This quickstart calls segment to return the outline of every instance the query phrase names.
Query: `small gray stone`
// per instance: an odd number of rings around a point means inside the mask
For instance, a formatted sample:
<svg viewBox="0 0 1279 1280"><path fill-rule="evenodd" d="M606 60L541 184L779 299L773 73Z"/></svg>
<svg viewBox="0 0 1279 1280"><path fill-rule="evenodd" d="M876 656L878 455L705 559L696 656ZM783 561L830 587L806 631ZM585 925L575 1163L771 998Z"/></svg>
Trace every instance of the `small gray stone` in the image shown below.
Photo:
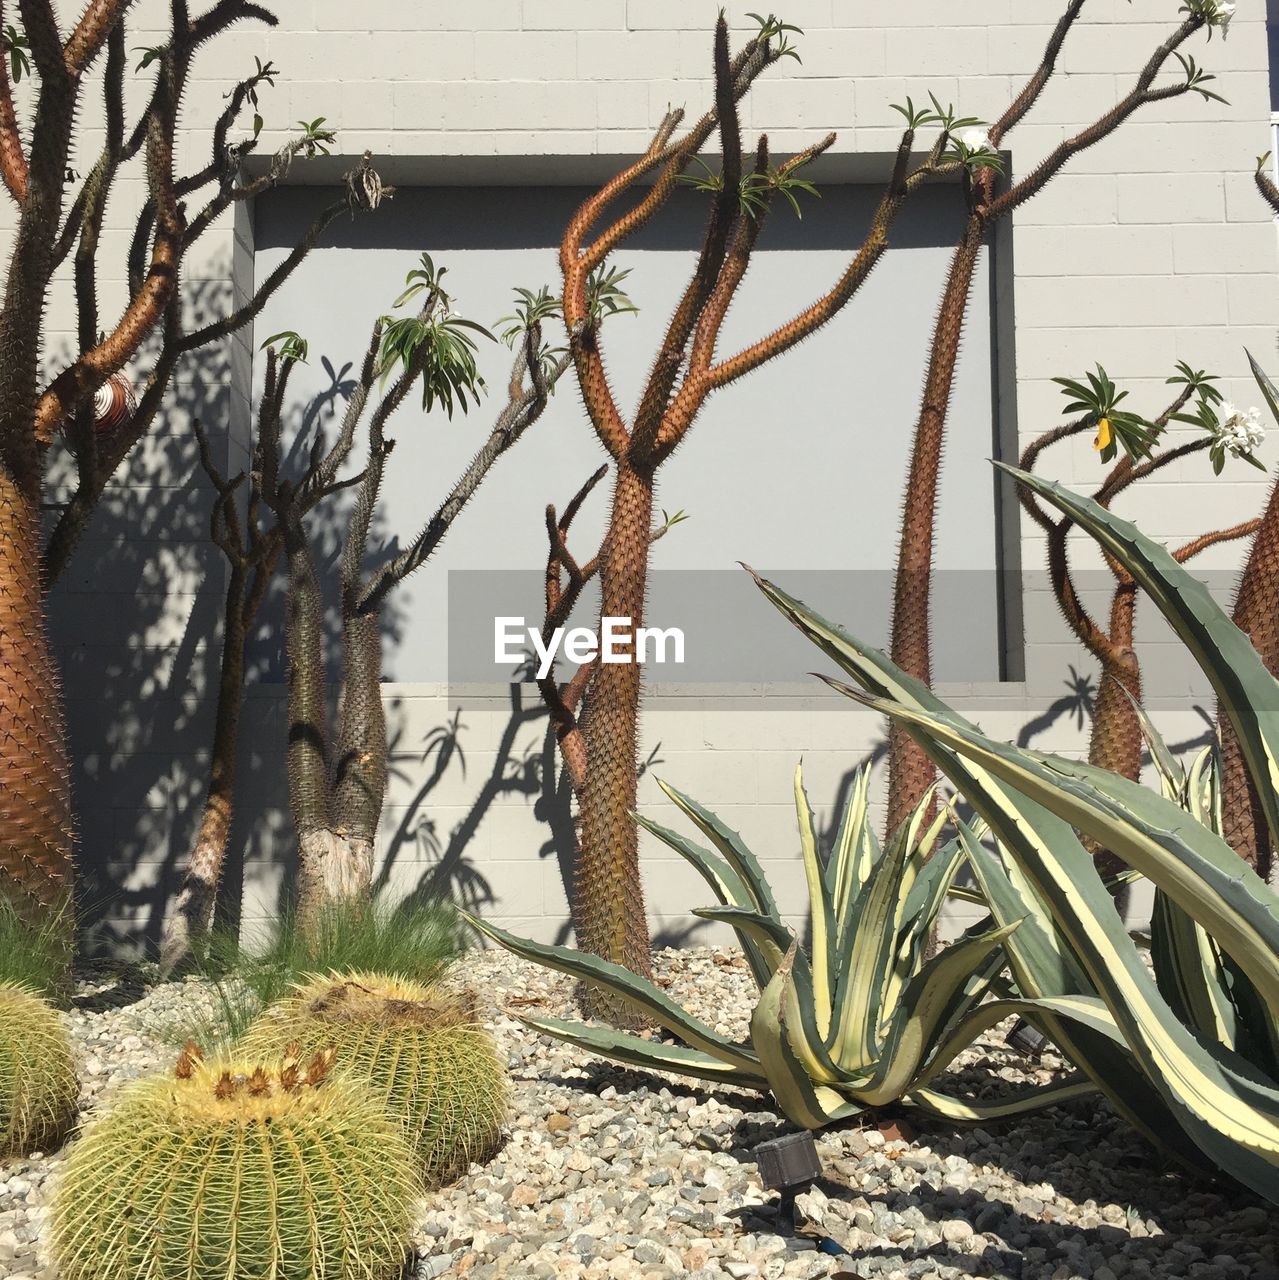
<svg viewBox="0 0 1279 1280"><path fill-rule="evenodd" d="M942 1237L947 1243L962 1244L968 1242L974 1237L974 1231L972 1225L964 1219L949 1219L942 1224Z"/></svg>

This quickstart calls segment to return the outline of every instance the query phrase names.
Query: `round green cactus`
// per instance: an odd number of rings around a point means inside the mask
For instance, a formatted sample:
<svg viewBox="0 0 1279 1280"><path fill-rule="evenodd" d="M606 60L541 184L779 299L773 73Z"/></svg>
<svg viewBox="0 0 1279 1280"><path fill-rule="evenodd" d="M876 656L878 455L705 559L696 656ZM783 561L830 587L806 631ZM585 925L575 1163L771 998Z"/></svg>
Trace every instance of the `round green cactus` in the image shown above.
<svg viewBox="0 0 1279 1280"><path fill-rule="evenodd" d="M53 1251L63 1280L316 1280L389 1280L400 1275L418 1182L414 1157L400 1131L365 1084L332 1071L333 1051L323 1051L304 1061L296 1056L206 1063L189 1044L172 1076L150 1077L123 1090L116 1103L88 1125L66 1163L53 1202Z"/></svg>
<svg viewBox="0 0 1279 1280"><path fill-rule="evenodd" d="M42 998L18 985L0 982L0 1157L40 1150L50 1150L58 1146L74 1121L79 1090L70 1037L57 1011Z"/></svg>
<svg viewBox="0 0 1279 1280"><path fill-rule="evenodd" d="M462 1174L471 1162L484 1160L496 1149L509 1102L509 1083L491 1036L475 1020L474 1010L464 998L415 982L382 975L353 972L310 979L267 1010L250 1026L242 1045L250 1055L276 1051L295 1043L305 1053L325 1044L336 1048L338 1066L369 1081L384 1099L389 1112L401 1123L417 1154L426 1186L439 1186Z"/></svg>

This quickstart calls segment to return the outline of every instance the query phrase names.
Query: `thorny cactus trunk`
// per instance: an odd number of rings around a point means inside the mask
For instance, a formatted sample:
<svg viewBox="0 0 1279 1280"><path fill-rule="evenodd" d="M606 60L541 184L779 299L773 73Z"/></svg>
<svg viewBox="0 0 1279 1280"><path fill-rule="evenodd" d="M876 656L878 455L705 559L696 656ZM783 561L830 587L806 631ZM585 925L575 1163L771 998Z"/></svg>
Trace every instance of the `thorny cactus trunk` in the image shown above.
<svg viewBox="0 0 1279 1280"><path fill-rule="evenodd" d="M563 312L582 399L594 432L617 467L607 533L597 556L579 565L564 543L569 521L600 473L574 499L561 522L548 508L547 616L543 634L565 619L584 583L597 572L601 579L601 617L625 617L633 630L642 624L650 544L667 528L651 529L655 474L689 432L708 395L786 352L836 315L851 300L887 247L889 230L908 195L931 178L956 173L960 163L943 159L941 146L912 169L913 127L904 132L887 186L862 244L833 288L802 311L738 353L723 358L717 350L723 320L741 283L774 195L787 189L793 175L833 144L833 135L773 169L765 137L757 143L752 171L745 170L737 103L761 72L784 56L769 24L735 56L730 56L726 21L720 16L714 39L715 106L678 139L683 112L668 112L646 153L582 205L567 228L559 253L564 280ZM578 802L578 863L573 904L575 930L582 949L646 975L650 970L649 940L638 858L638 834L630 815L637 791L641 673L635 664L597 662L583 665L563 689L552 675L538 683ZM694 272L673 314L632 421L623 420L605 369L597 315L591 312L592 283L614 249L653 218L669 198L681 173L716 131L722 161L712 211ZM610 991L591 986L582 991L583 1011L623 1027L641 1025L642 1015ZM606 208L649 174L655 182L613 224L601 226Z"/></svg>
<svg viewBox="0 0 1279 1280"><path fill-rule="evenodd" d="M1140 666L1134 646L1134 620L1137 595L1135 584L1125 583L1116 589L1112 601L1110 620L1109 645L1100 652L1101 678L1095 703L1088 759L1091 764L1114 772L1135 782L1140 777L1143 749L1143 737L1136 705L1140 704L1142 693ZM1126 865L1113 854L1088 839L1084 844L1093 854L1102 875L1114 875Z"/></svg>
<svg viewBox="0 0 1279 1280"><path fill-rule="evenodd" d="M1272 491L1238 586L1232 619L1249 637L1269 671L1279 678L1279 484ZM1274 870L1274 852L1279 833L1269 832L1260 801L1245 764L1237 736L1228 718L1219 709L1217 718L1221 760L1221 776L1223 835L1229 845L1267 881ZM1254 174L1257 190L1272 210L1279 215L1279 189L1264 168L1265 156Z"/></svg>
<svg viewBox="0 0 1279 1280"><path fill-rule="evenodd" d="M1190 92L1195 87L1188 72L1185 82L1154 86L1161 69L1186 40L1205 25L1205 17L1192 12L1147 60L1130 92L1088 127L1058 143L1031 172L1000 191L993 166L977 164L963 177L969 214L950 270L932 340L928 373L914 436L897 562L891 654L897 666L927 683L931 676L930 612L936 504L948 412L965 309L981 244L999 221L1039 193L1074 156L1113 133L1142 106ZM890 728L888 830L889 834L919 805L936 774L924 753L904 731L893 724ZM998 151L1008 134L1027 116L1055 71L1058 56L1085 0L1070 0L1050 37L1040 65L986 136L990 152Z"/></svg>
<svg viewBox="0 0 1279 1280"><path fill-rule="evenodd" d="M580 850L575 883L575 928L579 948L620 963L637 974L651 977L651 958L638 856L638 827L631 815L636 807L642 667L630 661L600 665L591 683L589 712L582 730L589 767L579 797ZM609 526L600 554L601 617L629 618L636 629L643 624L653 503L653 478L624 462L617 471ZM595 1011L612 1019L630 1016L624 1008L601 1008L602 992Z"/></svg>
<svg viewBox="0 0 1279 1280"><path fill-rule="evenodd" d="M228 483L214 464L206 436L197 423L202 461L219 494L212 525L212 538L228 558L229 570L224 609L223 644L206 799L181 887L166 916L160 944L161 972L166 975L186 960L211 927L232 826L237 769L238 737L244 692L246 648L252 621L256 618L275 571L280 549L278 528L263 536L256 521L261 496L255 481L251 488L247 511L248 533L246 538L234 502L242 476Z"/></svg>
<svg viewBox="0 0 1279 1280"><path fill-rule="evenodd" d="M290 808L302 858L301 871L306 874L306 846L329 828L326 692L322 659L323 609L319 582L301 521L290 514L283 518L284 547L289 585L285 633L287 669L287 732L286 767Z"/></svg>
<svg viewBox="0 0 1279 1280"><path fill-rule="evenodd" d="M984 219L970 215L962 239L954 257L936 324L919 419L916 425L904 504L895 585L891 648L893 663L927 684L931 684L930 588L937 502L945 424L969 294L984 236ZM889 737L889 802L887 829L891 834L917 810L936 774L921 746L897 723L892 724Z"/></svg>
<svg viewBox="0 0 1279 1280"><path fill-rule="evenodd" d="M1140 775L1143 750L1141 726L1136 707L1141 702L1142 688L1140 666L1134 646L1135 584L1125 584L1118 588L1113 596L1110 620L1109 645L1100 655L1102 670L1094 712L1088 759L1090 763L1135 781Z"/></svg>
<svg viewBox="0 0 1279 1280"><path fill-rule="evenodd" d="M367 896L372 883L374 842L387 787L387 739L385 715L381 697L382 654L379 612L375 609L345 618L343 628L343 682L332 800L334 824L330 846L311 869L323 901L343 900Z"/></svg>
<svg viewBox="0 0 1279 1280"><path fill-rule="evenodd" d="M39 575L39 510L30 486L17 483L7 468L0 464L0 877L0 888L24 916L36 921L49 911L65 913L69 923L73 883L72 860L73 835L64 727L58 681L46 630L43 593Z"/></svg>
<svg viewBox="0 0 1279 1280"><path fill-rule="evenodd" d="M369 537L386 462L395 443L384 436L384 425L419 379L434 375L435 343L423 340L408 357L370 417L368 459L361 475L339 480L372 389L397 366L382 349L383 322L375 324L360 374L331 447L318 438L311 443L309 468L300 483L280 478L280 431L285 388L296 359L269 353L259 431L261 460L255 479L264 502L275 512L285 555L289 588L286 636L288 667L288 787L300 858L299 907L304 924L330 902L364 898L372 890L375 842L387 786L387 728L382 699L381 606L396 586L428 561L495 463L544 412L553 380L567 367L568 356L545 361L539 320L529 318L508 383L508 399L488 437L435 512L403 550L365 572ZM302 516L327 495L352 487L356 490L340 553L340 608L342 675L337 722L331 745L324 638L324 600ZM429 332L444 296L433 283L417 320Z"/></svg>
<svg viewBox="0 0 1279 1280"><path fill-rule="evenodd" d="M0 853L1 891L30 919L47 909L64 911L69 929L73 914L66 910L73 893L73 834L62 701L47 629L44 586L41 577L40 518L41 467L35 432L39 379L39 350L46 291L54 268L53 242L60 218L63 182L75 104L76 82L61 69L54 77L51 64L63 59L56 31L44 27L29 34L43 70L49 66L51 82L40 92L29 170L15 123L7 123L4 178L22 212L10 260L0 324ZM6 71L0 70L0 99L11 101Z"/></svg>
<svg viewBox="0 0 1279 1280"><path fill-rule="evenodd" d="M244 613L247 574L241 566L231 567L226 595L223 646L207 794L183 883L166 923L161 945L161 968L167 974L190 952L193 940L207 933L213 913L233 816L239 724L243 693L245 648L247 629Z"/></svg>
<svg viewBox="0 0 1279 1280"><path fill-rule="evenodd" d="M18 212L0 320L0 745L0 891L25 902L64 906L72 895L72 835L61 702L44 622L44 592L65 569L111 478L156 418L182 356L225 338L250 320L335 218L353 207L346 199L324 211L283 265L239 308L187 332L174 305L186 249L234 205L274 186L307 140L292 142L278 154L269 174L244 182L240 161L257 146L252 139L226 146L229 131L270 72L262 68L232 89L212 131L213 163L179 178L173 167L179 106L195 52L246 18L274 26L276 19L255 0L218 0L193 17L186 4L172 4L170 37L155 49L155 82L136 118L126 120L129 0L93 0L66 34L50 0L22 0L19 19L37 75L31 119L18 119L7 57L0 59L0 177ZM70 261L79 347L42 389L41 336L53 275ZM150 336L158 339L136 411L107 437L93 431L92 403L96 390L134 358ZM104 222L120 172L140 157L145 157L145 199L139 203L125 264L104 263ZM41 451L62 431L75 465L76 483L55 521L42 558L40 544ZM69 171L75 121L91 69L101 88L101 105L89 131L102 146L82 181ZM119 315L105 315L97 290L100 278L128 278L128 300ZM74 913L64 912L69 935Z"/></svg>
<svg viewBox="0 0 1279 1280"><path fill-rule="evenodd" d="M1268 670L1279 678L1279 484L1274 486L1252 544L1238 588L1232 617L1236 625L1247 634ZM1218 711L1218 729L1222 760L1222 802L1223 836L1233 849L1266 880L1272 873L1275 833L1270 833L1244 761L1235 732L1227 717Z"/></svg>
<svg viewBox="0 0 1279 1280"><path fill-rule="evenodd" d="M299 906L302 919L313 918L326 904L363 898L371 891L375 835L386 791L386 725L381 699L381 634L377 610L343 620L343 680L336 754L331 761L328 746L328 717L319 586L308 547L304 559L290 554L289 661L289 788L300 855Z"/></svg>

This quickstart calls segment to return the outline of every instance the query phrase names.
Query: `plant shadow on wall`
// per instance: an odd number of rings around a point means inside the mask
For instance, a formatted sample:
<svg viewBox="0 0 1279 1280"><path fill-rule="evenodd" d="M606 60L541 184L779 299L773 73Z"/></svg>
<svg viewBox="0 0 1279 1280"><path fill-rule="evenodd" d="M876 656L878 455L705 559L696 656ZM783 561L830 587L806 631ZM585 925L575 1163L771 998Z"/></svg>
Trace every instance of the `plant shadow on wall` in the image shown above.
<svg viewBox="0 0 1279 1280"><path fill-rule="evenodd" d="M164 421L130 454L93 514L89 529L50 598L51 628L65 683L79 830L80 910L88 947L120 956L155 947L196 831L206 788L222 640L225 562L209 535L216 493L201 466L195 424L201 423L220 470L232 475L248 465L248 444L235 416L229 350L209 347L191 355L172 391ZM277 572L250 632L245 668L246 698L240 744L241 805L237 809L219 909L224 922L237 920L246 865L265 864L283 902L294 861L282 765L283 699L275 695L284 673L282 626L287 584ZM325 364L333 385L302 408L287 430L286 472L301 469L317 426L329 423L351 392L347 369ZM343 510L320 511L311 526L318 569L327 587L335 581ZM195 324L215 319L225 311L226 283L203 281L191 284L186 298ZM46 519L56 518L61 496L74 478L72 461L62 449L51 455ZM401 638L401 614L392 602L382 616L389 644Z"/></svg>
<svg viewBox="0 0 1279 1280"><path fill-rule="evenodd" d="M472 848L483 822L496 804L511 797L524 797L532 806L532 819L545 828L545 838L537 851L539 859L556 858L566 899L571 895L576 865L576 832L573 819L571 785L559 759L554 729L531 681L533 666L528 667L526 682L509 685L509 711L487 773L474 779L473 796L463 816L445 831L429 804L451 767L467 778L466 714L459 706L450 720L429 730L419 751L404 741L404 726L391 731L389 762L393 778L418 784L389 838L373 887L375 894L390 888L398 865L427 866L404 902L409 908L445 898L470 911L479 911L497 902L493 886L477 867ZM681 925L669 924L654 935L655 946L668 947L688 946L706 926L694 921ZM640 777L662 764L660 741L651 748L640 767ZM572 926L566 917L558 927L556 942L567 942ZM401 703L395 699L388 705L393 719Z"/></svg>
<svg viewBox="0 0 1279 1280"><path fill-rule="evenodd" d="M229 351L208 346L189 355L160 421L129 454L104 493L64 574L49 593L50 626L65 686L78 833L79 907L90 945L97 950L126 951L142 936L155 937L174 860L185 852L204 780L199 754L208 743L212 706L206 694L216 673L221 568L219 554L208 538L214 494L203 481L192 423L205 420L214 450L224 458L233 455ZM44 516L51 528L75 485L76 465L59 437L50 451ZM226 312L227 284L214 281L190 282L185 300L196 326L216 320ZM143 366L154 352L144 348Z"/></svg>

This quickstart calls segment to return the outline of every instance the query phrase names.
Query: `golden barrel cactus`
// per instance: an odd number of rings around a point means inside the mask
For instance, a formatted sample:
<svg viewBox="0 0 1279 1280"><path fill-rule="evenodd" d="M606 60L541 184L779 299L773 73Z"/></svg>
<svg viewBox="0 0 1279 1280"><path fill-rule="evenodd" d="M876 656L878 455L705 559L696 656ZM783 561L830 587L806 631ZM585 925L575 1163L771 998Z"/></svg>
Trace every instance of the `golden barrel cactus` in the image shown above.
<svg viewBox="0 0 1279 1280"><path fill-rule="evenodd" d="M0 1157L57 1147L75 1119L79 1089L70 1037L56 1010L48 1002L20 985L0 982Z"/></svg>
<svg viewBox="0 0 1279 1280"><path fill-rule="evenodd" d="M128 1087L105 1113L90 1123L68 1159L53 1202L53 1250L63 1280L389 1280L401 1275L417 1182L413 1156L401 1133L366 1086L332 1071L332 1050L304 1059L293 1053L271 1060L205 1061L189 1044L172 1075L152 1077Z"/></svg>
<svg viewBox="0 0 1279 1280"><path fill-rule="evenodd" d="M426 1186L439 1186L462 1174L471 1162L485 1160L497 1148L508 1105L510 1084L492 1038L475 1020L473 1006L462 996L412 981L383 975L353 972L310 978L266 1011L249 1027L241 1046L250 1056L277 1052L284 1044L297 1043L305 1053L330 1044L336 1051L338 1067L370 1082L415 1148Z"/></svg>

